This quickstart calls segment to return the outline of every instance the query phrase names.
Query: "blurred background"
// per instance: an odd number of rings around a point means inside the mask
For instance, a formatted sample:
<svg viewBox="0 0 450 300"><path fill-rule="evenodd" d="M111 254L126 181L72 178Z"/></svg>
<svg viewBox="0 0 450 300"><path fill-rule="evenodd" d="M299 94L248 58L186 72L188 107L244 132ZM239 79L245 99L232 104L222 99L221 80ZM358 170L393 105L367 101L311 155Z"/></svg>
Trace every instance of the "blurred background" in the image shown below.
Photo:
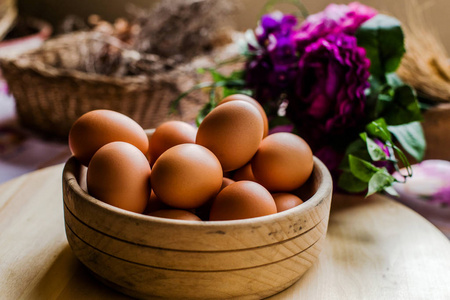
<svg viewBox="0 0 450 300"><path fill-rule="evenodd" d="M20 14L34 16L46 20L52 24L54 28L58 27L67 15L74 14L86 19L91 14L98 14L108 21L112 21L116 18L123 17L130 4L133 4L143 8L149 8L160 1L154 0L79 0L75 1L59 0L18 0L18 6ZM359 2L396 16L399 20L406 20L408 12L412 6L422 11L425 19L429 24L437 33L446 47L446 49L450 49L450 29L448 17L450 10L450 1L446 0L427 0L423 1L409 0L361 0ZM242 7L236 19L236 25L240 29L254 28L266 0L240 0ZM303 0L302 2L311 14L322 10L330 3L349 3L353 1L338 0L334 1L324 0ZM280 10L287 11L293 7L285 4L279 4Z"/></svg>

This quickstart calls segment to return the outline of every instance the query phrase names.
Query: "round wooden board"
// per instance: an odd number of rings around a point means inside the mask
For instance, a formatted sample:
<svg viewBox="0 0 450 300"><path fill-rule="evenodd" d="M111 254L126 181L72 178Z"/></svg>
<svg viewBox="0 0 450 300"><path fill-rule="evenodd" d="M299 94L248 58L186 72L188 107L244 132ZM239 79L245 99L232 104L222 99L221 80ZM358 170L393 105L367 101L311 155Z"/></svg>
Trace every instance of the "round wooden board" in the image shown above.
<svg viewBox="0 0 450 300"><path fill-rule="evenodd" d="M450 276L450 241L429 222L408 208L384 196L374 195L368 199L352 196L334 196L325 248L314 266L296 283L270 299L450 299L450 287L447 283ZM28 174L0 185L0 295L5 299L130 299L105 286L90 274L84 266L76 259L67 243L64 228L61 179L63 165L58 165Z"/></svg>

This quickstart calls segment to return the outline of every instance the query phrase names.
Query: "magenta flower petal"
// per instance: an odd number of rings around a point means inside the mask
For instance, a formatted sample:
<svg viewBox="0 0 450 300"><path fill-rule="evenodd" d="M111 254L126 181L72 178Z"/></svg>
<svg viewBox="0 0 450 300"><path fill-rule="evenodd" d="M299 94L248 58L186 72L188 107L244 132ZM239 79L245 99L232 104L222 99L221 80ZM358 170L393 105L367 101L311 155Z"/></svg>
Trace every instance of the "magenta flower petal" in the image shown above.
<svg viewBox="0 0 450 300"><path fill-rule="evenodd" d="M295 101L291 100L287 110L288 114L292 120L297 120L296 125L300 128L319 126L326 131L322 134L336 136L349 134L349 130L357 130L364 117L365 95L364 91L368 88L369 66L367 57L361 55L355 37L341 33L327 36L306 47L305 52L301 57L299 63L299 71L296 83L296 94Z"/></svg>
<svg viewBox="0 0 450 300"><path fill-rule="evenodd" d="M320 38L329 35L327 34L346 33L352 35L356 32L360 25L377 14L377 11L370 7L361 4L357 2L353 2L348 5L344 5L330 4L322 11L316 14L310 15L301 26L295 37L299 49L303 48Z"/></svg>
<svg viewBox="0 0 450 300"><path fill-rule="evenodd" d="M450 205L450 183L448 179L450 176L450 162L443 160L431 160L426 160L412 166L414 176L410 178L403 184L398 183L393 186L401 196L402 198L407 199L424 200L434 204L445 205ZM400 173L394 173L393 176L402 181L403 179ZM405 170L401 170L401 173L405 173Z"/></svg>

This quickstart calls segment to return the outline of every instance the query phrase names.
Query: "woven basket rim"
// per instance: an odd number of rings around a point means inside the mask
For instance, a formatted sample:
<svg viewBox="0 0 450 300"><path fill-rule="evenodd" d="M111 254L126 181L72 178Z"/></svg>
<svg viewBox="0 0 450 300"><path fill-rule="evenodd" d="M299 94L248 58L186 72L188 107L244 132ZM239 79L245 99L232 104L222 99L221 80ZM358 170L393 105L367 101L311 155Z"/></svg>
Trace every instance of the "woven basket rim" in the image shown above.
<svg viewBox="0 0 450 300"><path fill-rule="evenodd" d="M130 75L115 77L109 75L85 72L73 69L59 68L53 66L36 59L36 54L50 47L50 49L60 41L88 38L89 36L101 35L101 33L95 32L78 32L76 33L65 34L47 41L42 48L35 49L14 57L10 57L0 58L0 67L6 69L11 66L24 70L31 70L45 77L54 78L61 78L65 77L82 81L88 81L108 84L121 85L127 84L136 85L142 85L157 81L162 81L169 78L171 70L159 73L135 75Z"/></svg>
<svg viewBox="0 0 450 300"><path fill-rule="evenodd" d="M114 77L102 74L89 73L71 69L57 68L40 62L32 61L31 59L23 57L11 59L0 59L0 67L6 69L11 65L12 65L20 69L33 71L45 77L61 78L65 77L82 81L91 81L120 85L125 83L130 84L145 84L157 77L163 77L161 73L154 76L143 75L129 76Z"/></svg>

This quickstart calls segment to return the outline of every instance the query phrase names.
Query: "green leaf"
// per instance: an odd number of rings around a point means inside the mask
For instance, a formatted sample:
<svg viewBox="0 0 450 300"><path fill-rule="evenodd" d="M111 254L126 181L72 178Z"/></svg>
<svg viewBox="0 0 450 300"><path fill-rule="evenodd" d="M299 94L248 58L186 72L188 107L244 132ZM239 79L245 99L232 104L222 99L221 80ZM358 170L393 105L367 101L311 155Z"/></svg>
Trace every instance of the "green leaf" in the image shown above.
<svg viewBox="0 0 450 300"><path fill-rule="evenodd" d="M405 52L404 41L404 37L400 22L395 18L382 14L378 14L361 25L356 34L358 45L365 48L367 57L371 60L370 73L378 77L382 77L387 73L395 72L399 65L403 55Z"/></svg>
<svg viewBox="0 0 450 300"><path fill-rule="evenodd" d="M368 183L368 192L366 196L369 196L377 192L380 192L392 186L392 184L395 180L395 178L391 175L383 168L384 169L379 169L379 171L374 174L373 175L370 179Z"/></svg>
<svg viewBox="0 0 450 300"><path fill-rule="evenodd" d="M404 149L407 152L415 159L418 161L422 160L424 156L426 145L426 143L423 130L420 122L412 122L406 124L388 127L389 131L394 135L397 140Z"/></svg>
<svg viewBox="0 0 450 300"><path fill-rule="evenodd" d="M201 110L198 113L195 120L196 122L197 127L199 127L203 120L209 112L210 112L217 106L216 97L216 90L215 88L211 88L209 92L209 102L205 104Z"/></svg>
<svg viewBox="0 0 450 300"><path fill-rule="evenodd" d="M361 138L366 142L367 150L370 156L370 158L374 161L379 161L386 160L387 158L386 154L383 150L373 139L369 138L366 132L364 132L360 134Z"/></svg>
<svg viewBox="0 0 450 300"><path fill-rule="evenodd" d="M244 94L250 96L252 96L252 91L248 89L235 88L231 87L224 86L223 88L222 97L224 98L231 95L238 94Z"/></svg>
<svg viewBox="0 0 450 300"><path fill-rule="evenodd" d="M393 98L391 95L387 94L378 94L376 110L375 111L376 115L374 116L378 117L383 114L383 112L387 110L391 104L392 100L393 102Z"/></svg>
<svg viewBox="0 0 450 300"><path fill-rule="evenodd" d="M388 73L387 75L386 73L386 78L388 85L394 88L396 88L404 85L403 81L400 79L396 73Z"/></svg>
<svg viewBox="0 0 450 300"><path fill-rule="evenodd" d="M338 186L348 192L353 193L357 193L365 191L367 189L368 185L367 183L362 181L354 176L351 172L343 172L340 176L338 180Z"/></svg>
<svg viewBox="0 0 450 300"><path fill-rule="evenodd" d="M299 10L299 17L303 18L301 19L305 19L308 17L309 13L307 9L301 0L269 0L265 2L265 4L259 14L261 17L261 15L271 11L275 11L274 5L284 3L293 5ZM294 12L295 15L298 15L298 14Z"/></svg>
<svg viewBox="0 0 450 300"><path fill-rule="evenodd" d="M211 102L207 102L203 107L198 113L195 120L196 122L197 128L201 124L203 120L206 116L214 107L214 106Z"/></svg>
<svg viewBox="0 0 450 300"><path fill-rule="evenodd" d="M234 80L244 80L244 78L245 70L236 70L238 71L233 71L227 78L227 79Z"/></svg>
<svg viewBox="0 0 450 300"><path fill-rule="evenodd" d="M222 74L216 70L214 69L208 69L208 70L210 73L212 77L214 82L226 81L227 77Z"/></svg>
<svg viewBox="0 0 450 300"><path fill-rule="evenodd" d="M350 170L353 175L360 180L364 182L369 182L375 173L376 173L381 169L374 166L369 162L352 155L349 155L349 160Z"/></svg>
<svg viewBox="0 0 450 300"><path fill-rule="evenodd" d="M384 190L384 191L392 196L399 197L399 195L393 186L387 186L389 187L385 187Z"/></svg>
<svg viewBox="0 0 450 300"><path fill-rule="evenodd" d="M384 142L392 140L391 139L391 135L388 129L386 122L383 118L380 118L374 121L373 121L366 126L366 130L369 135L376 137L380 139Z"/></svg>
<svg viewBox="0 0 450 300"><path fill-rule="evenodd" d="M395 151L396 156L398 156L400 160L405 167L407 173L406 174L402 174L402 173L398 167L398 164L395 165L397 172L406 179L406 177L411 177L412 175L412 170L413 172L411 165L408 160L408 159L401 149L395 145L392 144L392 147Z"/></svg>
<svg viewBox="0 0 450 300"><path fill-rule="evenodd" d="M177 111L180 101L185 97L194 91L197 90L209 87L214 87L215 84L212 82L202 82L198 84L197 84L185 92L184 92L177 97L176 99L171 102L170 109L171 113L175 113Z"/></svg>
<svg viewBox="0 0 450 300"><path fill-rule="evenodd" d="M277 126L288 125L292 124L292 121L288 118L284 116L276 116L272 118L271 118L269 122L269 128L273 128Z"/></svg>
<svg viewBox="0 0 450 300"><path fill-rule="evenodd" d="M197 68L196 72L199 74L204 74L206 71L206 69L204 68Z"/></svg>
<svg viewBox="0 0 450 300"><path fill-rule="evenodd" d="M386 112L383 117L389 125L398 125L422 120L422 117L420 107L414 91L411 87L407 85L403 85L395 89L394 99L390 104L389 109L386 109Z"/></svg>
<svg viewBox="0 0 450 300"><path fill-rule="evenodd" d="M356 140L349 144L346 150L344 157L341 162L339 168L342 170L346 171L350 171L349 160L349 156L350 154L366 160L370 160L370 156L368 153L367 149L366 144L363 140L359 139L356 139Z"/></svg>

